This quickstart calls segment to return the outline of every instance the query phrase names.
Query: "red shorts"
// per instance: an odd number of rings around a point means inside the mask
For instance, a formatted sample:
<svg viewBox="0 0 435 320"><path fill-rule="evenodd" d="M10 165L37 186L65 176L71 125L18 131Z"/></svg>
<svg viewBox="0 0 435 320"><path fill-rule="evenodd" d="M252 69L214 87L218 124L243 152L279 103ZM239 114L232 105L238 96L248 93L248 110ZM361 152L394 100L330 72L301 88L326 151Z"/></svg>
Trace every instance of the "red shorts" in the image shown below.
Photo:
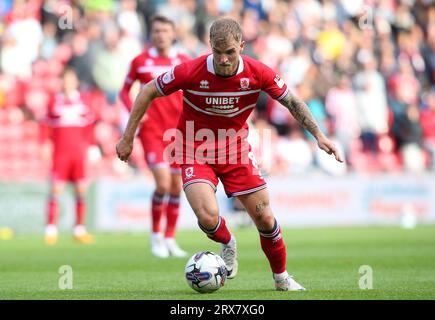
<svg viewBox="0 0 435 320"><path fill-rule="evenodd" d="M73 154L68 154L64 153L57 155L53 155L52 179L56 181L62 181L79 182L85 179L86 175L85 172L85 168L86 154L79 153Z"/></svg>
<svg viewBox="0 0 435 320"><path fill-rule="evenodd" d="M167 160L167 156L165 154L165 149L172 141L163 141L163 133L153 131L145 130L141 130L138 136L142 144L144 152L145 160L148 165L149 169L162 168L170 168L172 173L180 173L180 165L175 162L169 163L171 162Z"/></svg>
<svg viewBox="0 0 435 320"><path fill-rule="evenodd" d="M218 179L222 182L225 191L228 197L233 197L251 193L263 189L267 187L266 183L259 170L256 164L253 164L250 157L248 164L201 164L197 163L193 164L185 164L181 165L183 185L183 189L192 184L202 182L207 183L216 191L218 183Z"/></svg>

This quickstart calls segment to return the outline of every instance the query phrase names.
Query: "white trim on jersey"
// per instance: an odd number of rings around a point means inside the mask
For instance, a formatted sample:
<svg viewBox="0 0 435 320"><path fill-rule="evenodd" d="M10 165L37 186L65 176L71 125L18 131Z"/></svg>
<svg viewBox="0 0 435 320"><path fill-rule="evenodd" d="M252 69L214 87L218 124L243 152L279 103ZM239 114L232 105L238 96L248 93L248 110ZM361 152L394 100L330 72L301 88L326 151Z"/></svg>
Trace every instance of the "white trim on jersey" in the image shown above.
<svg viewBox="0 0 435 320"><path fill-rule="evenodd" d="M285 92L276 99L276 100L280 100L284 98L289 92L289 90L290 89L286 88Z"/></svg>
<svg viewBox="0 0 435 320"><path fill-rule="evenodd" d="M211 181L204 179L196 179L189 181L184 184L183 186L183 190L184 190L190 185L196 183L205 183L211 186L215 193L216 191L216 187Z"/></svg>
<svg viewBox="0 0 435 320"><path fill-rule="evenodd" d="M213 54L210 54L207 58L206 62L207 66L207 71L211 73L216 75L213 60ZM237 75L244 71L244 64L243 60L241 56L239 56L239 64L238 69L236 75Z"/></svg>
<svg viewBox="0 0 435 320"><path fill-rule="evenodd" d="M170 165L166 162L160 162L156 163L148 164L148 168L151 169L155 169L170 168Z"/></svg>
<svg viewBox="0 0 435 320"><path fill-rule="evenodd" d="M160 56L159 55L157 49L155 47L151 47L148 51L148 53L151 57L155 58ZM171 48L169 52L168 58L176 58L177 54L177 50L175 48Z"/></svg>
<svg viewBox="0 0 435 320"><path fill-rule="evenodd" d="M261 89L245 91L235 92L208 92L196 91L187 89L186 91L192 94L202 96L224 96L222 97L229 96L239 96L251 94L260 92L262 90Z"/></svg>
<svg viewBox="0 0 435 320"><path fill-rule="evenodd" d="M235 112L230 114L222 114L211 112L209 112L200 108L195 105L185 97L183 97L183 100L191 107L197 111L210 115L228 117L233 117L247 110L248 109L253 108L257 105L255 103L247 106Z"/></svg>
<svg viewBox="0 0 435 320"><path fill-rule="evenodd" d="M154 81L157 91L158 90L162 97L163 96L167 96L163 91L160 86L157 80Z"/></svg>
<svg viewBox="0 0 435 320"><path fill-rule="evenodd" d="M168 71L173 67L172 65L168 66L159 66L153 65L151 66L144 66L137 68L137 72L140 73L148 73L146 72L157 74L159 75L164 73Z"/></svg>
<svg viewBox="0 0 435 320"><path fill-rule="evenodd" d="M241 191L239 192L235 192L230 194L229 197L233 197L243 195L249 194L263 189L267 187L267 185L266 183L262 185L257 187L246 190Z"/></svg>

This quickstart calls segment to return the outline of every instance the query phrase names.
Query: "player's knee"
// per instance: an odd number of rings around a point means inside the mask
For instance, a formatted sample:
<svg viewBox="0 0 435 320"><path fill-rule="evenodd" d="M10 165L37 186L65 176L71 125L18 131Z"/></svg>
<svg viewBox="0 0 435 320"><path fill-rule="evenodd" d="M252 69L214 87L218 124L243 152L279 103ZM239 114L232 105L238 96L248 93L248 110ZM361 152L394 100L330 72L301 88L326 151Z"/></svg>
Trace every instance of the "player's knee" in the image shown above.
<svg viewBox="0 0 435 320"><path fill-rule="evenodd" d="M273 215L270 211L268 211L261 214L257 214L253 216L253 219L256 226L263 230L268 230L273 228L275 221L275 219Z"/></svg>
<svg viewBox="0 0 435 320"><path fill-rule="evenodd" d="M194 210L200 224L206 228L211 229L215 227L218 222L218 210L214 208L212 208L206 205L197 206Z"/></svg>
<svg viewBox="0 0 435 320"><path fill-rule="evenodd" d="M50 197L57 198L63 193L63 185L57 184L53 184L50 191Z"/></svg>
<svg viewBox="0 0 435 320"><path fill-rule="evenodd" d="M79 198L82 199L80 198L85 198L87 189L85 186L77 186L75 189L75 197L79 199Z"/></svg>
<svg viewBox="0 0 435 320"><path fill-rule="evenodd" d="M170 184L166 182L161 182L157 181L156 184L156 192L159 194L163 194L161 195L167 194L169 193L171 188L170 189Z"/></svg>
<svg viewBox="0 0 435 320"><path fill-rule="evenodd" d="M201 226L207 229L214 229L218 223L219 219L218 215L213 216L205 215L197 218Z"/></svg>
<svg viewBox="0 0 435 320"><path fill-rule="evenodd" d="M180 195L182 190L182 186L181 182L173 182L171 185L169 192L172 195Z"/></svg>

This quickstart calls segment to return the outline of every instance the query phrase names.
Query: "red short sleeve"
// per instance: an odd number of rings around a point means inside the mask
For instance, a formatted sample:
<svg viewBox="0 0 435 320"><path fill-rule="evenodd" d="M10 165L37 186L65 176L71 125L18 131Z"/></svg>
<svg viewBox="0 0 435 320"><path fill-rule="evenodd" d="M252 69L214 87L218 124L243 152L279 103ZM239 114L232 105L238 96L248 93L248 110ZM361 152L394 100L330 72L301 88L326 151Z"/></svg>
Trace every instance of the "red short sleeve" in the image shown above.
<svg viewBox="0 0 435 320"><path fill-rule="evenodd" d="M126 84L130 85L137 79L137 75L136 70L137 72L136 61L138 59L135 59L131 62L130 67L128 73L126 77L125 82Z"/></svg>
<svg viewBox="0 0 435 320"><path fill-rule="evenodd" d="M188 81L188 66L186 62L181 64L174 67L170 70L162 74L156 78L156 86L158 91L163 95L169 95L176 91L180 90L185 88Z"/></svg>
<svg viewBox="0 0 435 320"><path fill-rule="evenodd" d="M277 73L270 68L265 65L262 65L262 90L266 92L271 98L278 100L282 99L288 92L287 86Z"/></svg>

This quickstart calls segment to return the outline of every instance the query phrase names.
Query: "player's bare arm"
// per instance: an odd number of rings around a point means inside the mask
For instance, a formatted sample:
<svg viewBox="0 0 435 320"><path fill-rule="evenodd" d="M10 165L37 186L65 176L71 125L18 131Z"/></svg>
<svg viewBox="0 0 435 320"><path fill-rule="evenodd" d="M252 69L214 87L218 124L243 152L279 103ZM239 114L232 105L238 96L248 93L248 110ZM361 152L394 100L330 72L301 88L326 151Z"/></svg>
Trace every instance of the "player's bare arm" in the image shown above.
<svg viewBox="0 0 435 320"><path fill-rule="evenodd" d="M136 131L141 120L151 104L153 100L161 95L158 91L155 84L155 80L151 80L153 81L148 82L139 93L134 102L131 114L128 121L127 126L121 139L116 146L117 155L119 159L123 161L127 161L132 151L133 147L133 143Z"/></svg>
<svg viewBox="0 0 435 320"><path fill-rule="evenodd" d="M329 154L334 154L336 160L340 162L344 162L342 158L335 146L333 142L328 139L321 131L311 112L306 104L300 99L289 92L285 97L278 101L287 108L296 120L300 123L302 127L309 131L316 139L318 143L319 148L323 150Z"/></svg>

